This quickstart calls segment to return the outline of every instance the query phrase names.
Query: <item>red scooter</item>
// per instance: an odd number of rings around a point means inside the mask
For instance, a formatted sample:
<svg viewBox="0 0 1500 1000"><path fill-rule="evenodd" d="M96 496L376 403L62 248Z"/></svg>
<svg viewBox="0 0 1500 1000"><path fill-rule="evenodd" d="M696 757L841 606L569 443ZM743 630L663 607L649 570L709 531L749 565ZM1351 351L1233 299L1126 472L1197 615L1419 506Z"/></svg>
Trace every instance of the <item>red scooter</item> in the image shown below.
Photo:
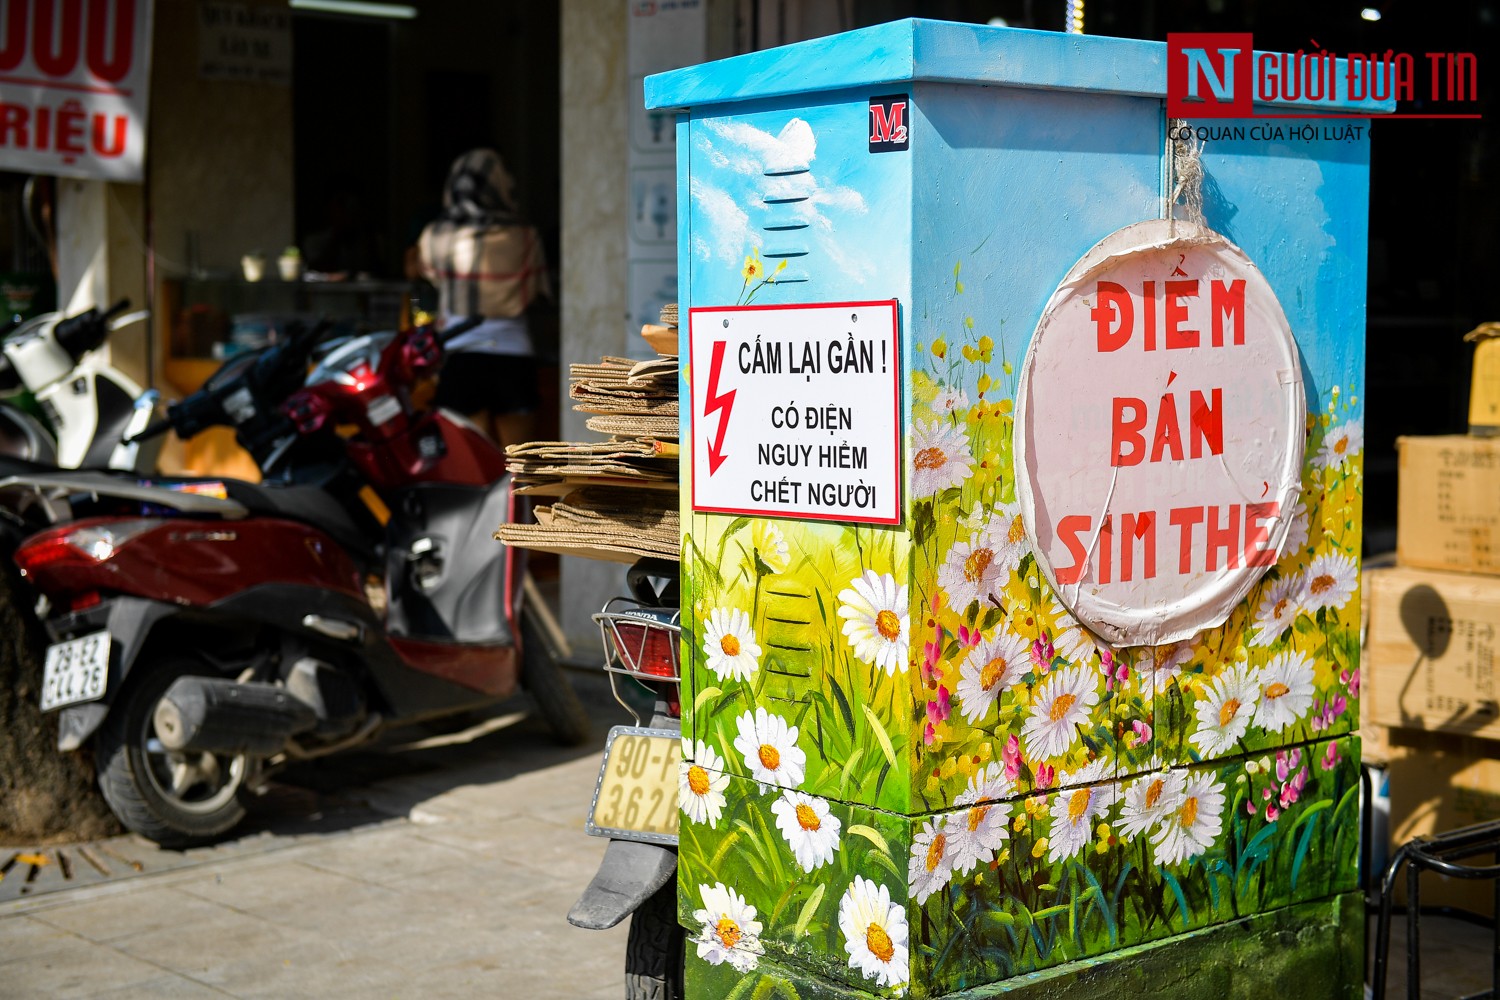
<svg viewBox="0 0 1500 1000"><path fill-rule="evenodd" d="M105 799L126 827L164 844L185 845L223 835L243 817L242 796L282 763L331 753L366 742L390 727L478 708L526 687L560 740L574 744L588 737L588 718L550 653L546 637L523 597L521 557L492 539L493 530L515 507L502 452L460 415L413 405L413 388L442 365L442 337L426 327L346 343L303 384L319 331L298 334L284 344L232 359L141 438L172 428L185 438L211 425L229 425L266 474L261 484L217 479L142 480L97 471L19 475L0 481L0 492L25 494L20 508L59 522L21 541L13 559L38 596L50 637L41 696L43 710L61 709L59 748L71 751L92 740Z"/></svg>

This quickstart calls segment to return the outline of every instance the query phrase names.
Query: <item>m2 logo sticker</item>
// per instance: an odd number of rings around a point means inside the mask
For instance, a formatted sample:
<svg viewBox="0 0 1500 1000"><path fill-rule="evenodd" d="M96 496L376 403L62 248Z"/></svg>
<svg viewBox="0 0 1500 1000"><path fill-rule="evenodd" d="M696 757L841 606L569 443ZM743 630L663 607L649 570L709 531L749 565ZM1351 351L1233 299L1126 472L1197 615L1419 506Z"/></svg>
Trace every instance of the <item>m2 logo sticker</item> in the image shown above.
<svg viewBox="0 0 1500 1000"><path fill-rule="evenodd" d="M869 104L870 131L869 136L869 153L905 151L910 147L909 94L899 94L871 98Z"/></svg>

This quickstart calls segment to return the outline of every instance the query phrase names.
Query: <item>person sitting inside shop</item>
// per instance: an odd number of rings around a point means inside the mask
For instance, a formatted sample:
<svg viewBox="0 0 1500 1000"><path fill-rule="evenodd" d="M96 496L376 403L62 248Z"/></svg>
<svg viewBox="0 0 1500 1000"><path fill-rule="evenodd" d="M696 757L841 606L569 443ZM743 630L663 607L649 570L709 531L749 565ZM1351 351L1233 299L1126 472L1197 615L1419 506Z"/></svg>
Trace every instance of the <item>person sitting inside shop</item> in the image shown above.
<svg viewBox="0 0 1500 1000"><path fill-rule="evenodd" d="M481 148L462 155L452 164L444 190L442 215L423 229L417 245L421 273L438 289L439 322L445 326L477 315L484 322L446 344L447 358L440 378L434 402L468 417L503 447L530 439L538 401L535 353L526 311L540 297L552 297L544 251L536 228L523 220L514 194L515 183L497 152Z"/></svg>

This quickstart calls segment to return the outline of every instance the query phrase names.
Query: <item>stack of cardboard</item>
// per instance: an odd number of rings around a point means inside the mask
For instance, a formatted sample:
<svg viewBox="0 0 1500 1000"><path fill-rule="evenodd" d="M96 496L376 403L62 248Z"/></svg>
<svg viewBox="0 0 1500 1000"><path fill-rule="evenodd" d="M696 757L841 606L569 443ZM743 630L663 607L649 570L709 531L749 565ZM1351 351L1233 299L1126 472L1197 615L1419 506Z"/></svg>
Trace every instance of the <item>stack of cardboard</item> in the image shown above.
<svg viewBox="0 0 1500 1000"><path fill-rule="evenodd" d="M676 304L663 311L663 326L642 329L648 343L672 349L647 362L606 356L598 363L571 366L569 394L577 411L591 414L585 425L608 439L588 442L528 442L506 449L516 493L557 499L534 508L536 524L501 524L495 537L512 546L625 563L647 556L678 559L680 550L680 519L678 511L678 362L676 356ZM647 335L652 329L670 332L670 343Z"/></svg>
<svg viewBox="0 0 1500 1000"><path fill-rule="evenodd" d="M1413 836L1500 818L1500 639L1500 437L1490 435L1500 431L1500 382L1490 370L1500 345L1480 328L1469 339L1480 341L1471 402L1471 434L1399 438L1397 551L1396 566L1369 570L1365 575L1368 620L1366 645L1367 755L1388 767L1392 838L1397 844ZM1493 897L1488 883L1471 886L1445 879L1432 900L1424 882L1424 900L1487 910Z"/></svg>

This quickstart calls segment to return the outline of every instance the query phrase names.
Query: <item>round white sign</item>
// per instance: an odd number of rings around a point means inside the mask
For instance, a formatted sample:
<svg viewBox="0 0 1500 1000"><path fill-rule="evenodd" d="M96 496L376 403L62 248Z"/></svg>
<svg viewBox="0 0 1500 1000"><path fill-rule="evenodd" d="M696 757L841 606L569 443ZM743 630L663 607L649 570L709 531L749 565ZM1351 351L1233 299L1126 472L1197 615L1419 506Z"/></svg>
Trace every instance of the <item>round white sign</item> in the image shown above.
<svg viewBox="0 0 1500 1000"><path fill-rule="evenodd" d="M1157 645L1182 639L1222 623L1279 555L1300 488L1306 407L1297 349L1282 308L1262 274L1238 248L1211 230L1178 221L1156 220L1121 229L1096 245L1076 264L1051 297L1028 348L1017 393L1016 472L1024 523L1038 563L1058 595L1079 620L1116 645Z"/></svg>

